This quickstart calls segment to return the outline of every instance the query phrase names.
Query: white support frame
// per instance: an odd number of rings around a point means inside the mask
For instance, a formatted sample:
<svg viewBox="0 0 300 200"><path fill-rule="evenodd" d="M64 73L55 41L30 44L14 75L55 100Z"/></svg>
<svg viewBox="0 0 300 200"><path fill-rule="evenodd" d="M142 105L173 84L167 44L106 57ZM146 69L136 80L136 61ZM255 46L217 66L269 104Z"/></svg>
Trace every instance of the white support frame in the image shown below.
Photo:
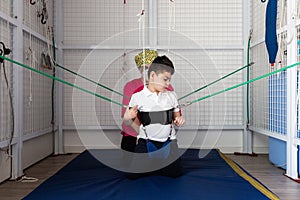
<svg viewBox="0 0 300 200"><path fill-rule="evenodd" d="M23 145L23 134L24 130L23 119L23 69L15 64L13 66L13 95L14 117L14 127L16 140L16 144L12 146L12 155L14 155L12 161L12 179L15 179L23 175L22 153ZM13 46L14 52L13 56L14 60L23 61L23 30L22 26L23 22L23 0L13 0L13 16L17 19L16 23L16 27L14 27L13 34Z"/></svg>
<svg viewBox="0 0 300 200"><path fill-rule="evenodd" d="M249 128L247 122L247 103L248 99L246 99L247 95L247 86L245 86L244 88L243 86L244 96L244 102L243 100L244 108L243 112L244 114L244 118L243 120L245 124L243 125L245 126L243 134L243 153L247 153L251 154L253 152L252 148L253 144L253 134L251 130ZM247 63L247 57L248 41L251 28L250 10L251 6L251 2L249 1L243 1L243 26L244 54L244 59ZM247 70L244 70L244 79L246 82L247 78Z"/></svg>
<svg viewBox="0 0 300 200"><path fill-rule="evenodd" d="M152 0L154 1L149 1L149 28L150 26L149 35L149 44L151 48L157 49L157 16L157 0Z"/></svg>
<svg viewBox="0 0 300 200"><path fill-rule="evenodd" d="M63 126L63 122L64 104L63 106L64 98L63 87L62 83L60 83L56 82L56 89L57 93L56 100L57 104L56 108L57 118L58 132L55 132L54 141L54 153L57 154L64 154L64 147ZM56 29L55 28L55 33L54 33L56 40L57 55L56 56L57 62L63 65L63 51L62 42L64 38L63 32L64 28L63 17L63 0L56 0L55 2L56 14L56 20L54 21ZM63 79L63 71L57 68L56 69L56 76L61 79Z"/></svg>
<svg viewBox="0 0 300 200"><path fill-rule="evenodd" d="M287 149L287 164L286 175L293 179L298 179L298 172L297 168L298 158L298 150L294 140L297 138L297 127L296 123L297 109L296 101L297 85L297 68L294 67L287 70L287 129L287 139L286 143ZM287 38L292 40L287 45L287 65L293 64L297 62L297 48L295 20L296 14L295 8L296 8L296 0L287 0Z"/></svg>

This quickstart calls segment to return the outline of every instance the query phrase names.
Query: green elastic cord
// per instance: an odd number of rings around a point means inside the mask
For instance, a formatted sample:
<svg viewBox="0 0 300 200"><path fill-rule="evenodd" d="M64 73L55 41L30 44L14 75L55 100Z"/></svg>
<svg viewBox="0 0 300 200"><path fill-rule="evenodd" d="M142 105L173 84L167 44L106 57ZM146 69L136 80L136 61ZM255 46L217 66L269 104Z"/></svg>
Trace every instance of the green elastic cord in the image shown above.
<svg viewBox="0 0 300 200"><path fill-rule="evenodd" d="M253 82L269 76L277 73L288 69L296 66L300 64L300 62L298 62L296 63L291 65L277 70L260 76L244 82L225 89L214 93L197 99L190 102L190 104L201 101L203 100L217 95L231 90L239 87Z"/></svg>
<svg viewBox="0 0 300 200"><path fill-rule="evenodd" d="M56 66L75 75L80 77L86 80L99 86L108 90L117 94L121 96L124 96L126 98L130 98L128 97L123 95L123 94L112 89L102 84L96 82L92 80L77 73L58 64L56 62L55 65Z"/></svg>
<svg viewBox="0 0 300 200"><path fill-rule="evenodd" d="M249 87L250 87L248 83L247 85L247 125L249 124L250 120L249 102L249 94L250 90ZM249 66L250 60L250 43L252 35L252 31L251 30L248 41L247 54L247 63ZM247 81L251 80L250 79L250 68L247 68Z"/></svg>
<svg viewBox="0 0 300 200"><path fill-rule="evenodd" d="M182 97L181 97L178 99L179 101L197 92L199 92L199 91L204 89L222 80L240 71L245 68L247 68L254 64L255 63L248 63L248 64L228 74L208 84L190 93L189 93L186 95Z"/></svg>
<svg viewBox="0 0 300 200"><path fill-rule="evenodd" d="M6 57L0 55L0 59L1 58L10 62L18 65L22 67L30 70L47 77L65 84L80 90L95 96L107 101L113 103L122 107L126 106L120 103L103 96L100 95L91 91L78 86L66 81L50 75L41 71L28 66L16 61Z"/></svg>

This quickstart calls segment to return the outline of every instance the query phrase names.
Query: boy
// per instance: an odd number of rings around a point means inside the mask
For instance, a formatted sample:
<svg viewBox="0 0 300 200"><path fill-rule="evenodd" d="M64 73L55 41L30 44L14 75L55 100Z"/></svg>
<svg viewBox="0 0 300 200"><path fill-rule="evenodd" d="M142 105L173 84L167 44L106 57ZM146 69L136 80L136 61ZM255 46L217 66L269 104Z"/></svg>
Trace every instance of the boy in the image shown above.
<svg viewBox="0 0 300 200"><path fill-rule="evenodd" d="M145 64L146 74L150 66L154 59L158 56L158 52L156 50L146 49L144 51L138 53L135 57L135 62L137 67L140 72L141 76L140 78L134 79L126 83L123 90L123 95L124 93L125 97L123 97L122 104L124 105L128 105L131 97L134 93L141 91L144 87L144 66ZM136 147L138 131L134 130L129 124L129 126L123 123L122 124L122 132L121 149L122 149L129 152L134 152ZM121 117L123 118L124 114L126 110L125 108L122 108ZM173 89L171 85L170 84L168 90L173 91ZM130 162L130 157L128 154L128 162ZM139 123L137 126L141 125ZM147 79L146 80L148 83Z"/></svg>
<svg viewBox="0 0 300 200"><path fill-rule="evenodd" d="M148 86L138 93L133 94L123 118L125 124L131 124L134 129L139 129L138 142L134 152L139 153L147 153L147 155L154 155L152 151L171 148L170 149L169 153L162 153L168 156L157 159L149 160L158 163L157 160L163 161L168 158L172 157L172 162L163 168L155 171L157 174L176 178L182 174L180 159L178 156L178 150L175 130L173 125L182 126L185 121L179 111L179 106L176 95L174 91L168 91L167 89L170 83L171 77L175 72L173 64L167 56L158 56L151 65L148 72L148 79L149 81ZM137 178L146 174L144 172L139 174L131 174L130 178ZM138 119L142 124L138 127L134 127L140 123L135 123ZM145 172L154 170L149 168L144 170ZM145 164L146 168L150 165ZM155 168L156 166L151 166Z"/></svg>

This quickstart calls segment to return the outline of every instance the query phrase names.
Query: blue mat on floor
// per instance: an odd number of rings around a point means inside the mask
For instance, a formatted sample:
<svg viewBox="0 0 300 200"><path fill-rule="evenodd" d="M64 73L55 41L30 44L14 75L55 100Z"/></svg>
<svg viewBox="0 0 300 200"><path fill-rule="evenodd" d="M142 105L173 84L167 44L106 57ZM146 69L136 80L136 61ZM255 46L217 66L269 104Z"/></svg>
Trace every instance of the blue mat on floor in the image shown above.
<svg viewBox="0 0 300 200"><path fill-rule="evenodd" d="M29 194L23 199L27 200L31 199L44 200L48 199L55 200L61 199L65 200L69 199L96 200L100 199L111 200L164 200L168 199L175 200L199 200L203 199L208 200L220 199L225 200L248 200L277 199L279 198L270 191L227 157L217 150L200 150L201 155L206 155L202 158L199 158L199 150L193 149L188 149L182 156L182 162L184 171L184 175L178 178L171 178L160 176L151 176L140 178L136 180L130 180L126 178L124 173L108 167L97 160L93 155L105 153L107 156L111 156L112 160L120 158L113 155L120 155L120 150L95 150L85 151L75 158L64 167Z"/></svg>

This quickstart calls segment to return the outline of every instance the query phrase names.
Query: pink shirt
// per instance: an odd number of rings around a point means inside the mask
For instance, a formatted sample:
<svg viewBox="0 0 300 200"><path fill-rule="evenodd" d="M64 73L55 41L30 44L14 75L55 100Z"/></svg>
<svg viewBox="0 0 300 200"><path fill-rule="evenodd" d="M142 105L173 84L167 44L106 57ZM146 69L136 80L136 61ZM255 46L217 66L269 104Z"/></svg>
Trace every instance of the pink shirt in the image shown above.
<svg viewBox="0 0 300 200"><path fill-rule="evenodd" d="M122 100L123 105L127 105L129 104L131 96L135 93L143 90L144 86L143 82L141 78L140 78L129 81L125 85L123 91L123 93L125 97L123 97L123 102ZM129 135L135 137L139 134L130 126L128 126L123 123L122 124L122 133L124 136L128 136ZM121 114L122 118L126 110L126 108L122 108ZM170 91L174 91L173 87L170 85L169 84L168 90ZM130 98L126 98L126 97L130 97Z"/></svg>

